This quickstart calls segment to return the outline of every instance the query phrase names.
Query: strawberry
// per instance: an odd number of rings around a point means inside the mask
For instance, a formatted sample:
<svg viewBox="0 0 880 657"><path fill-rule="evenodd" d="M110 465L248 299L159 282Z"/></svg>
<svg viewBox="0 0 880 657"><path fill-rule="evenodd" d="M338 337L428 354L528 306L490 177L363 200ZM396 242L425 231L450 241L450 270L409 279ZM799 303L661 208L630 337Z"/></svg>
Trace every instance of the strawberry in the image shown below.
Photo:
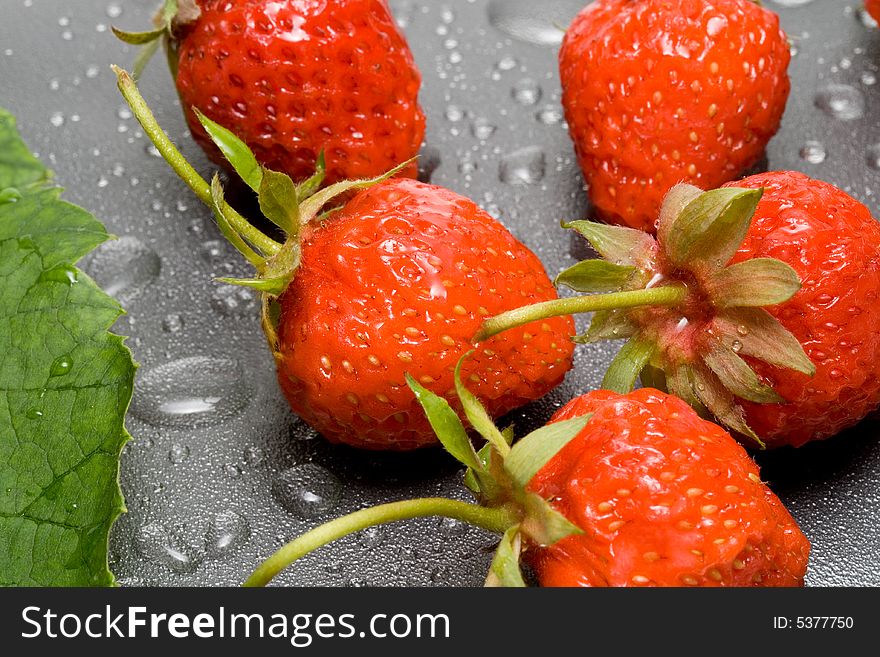
<svg viewBox="0 0 880 657"><path fill-rule="evenodd" d="M541 586L802 586L811 546L779 499L760 479L758 469L743 448L722 428L700 418L684 401L657 390L641 389L624 395L607 391L591 392L568 403L543 427L510 446L510 432L500 432L489 419L486 411L456 375L456 387L468 421L488 442L476 452L461 421L447 403L410 378L409 383L446 449L467 466L465 484L477 495L479 504L436 498L400 501L358 511L327 523L288 543L256 570L245 585L264 585L285 566L328 542L373 525L415 517L437 515L455 518L503 534L486 585L524 586L518 563L521 553L532 566Z"/></svg>
<svg viewBox="0 0 880 657"><path fill-rule="evenodd" d="M742 448L721 427L700 418L680 399L645 387L626 395L605 391L591 392L572 401L552 416L551 423L592 413L592 420L532 480L528 486L584 531L535 552L532 562L543 586L802 586L809 553L809 543L779 499L761 482L757 467Z"/></svg>
<svg viewBox="0 0 880 657"><path fill-rule="evenodd" d="M165 38L178 90L192 134L213 161L225 167L228 163L199 122L195 109L232 130L251 147L260 163L299 181L311 176L321 150L326 154L327 182L375 177L417 154L424 136L425 118L417 100L421 79L408 46L396 24L385 0L302 0L279 2L264 0L167 0L158 20L160 27L152 32L133 35L116 30L119 37L131 43L157 42ZM415 177L416 167L411 163L399 173Z"/></svg>
<svg viewBox="0 0 880 657"><path fill-rule="evenodd" d="M663 203L656 241L642 231L577 221L568 225L585 236L606 260L587 260L563 272L557 281L584 292L619 292L558 300L488 320L479 334L482 339L525 321L534 322L562 313L597 310L589 330L578 341L629 338L605 378L605 386L626 393L641 372L644 384L665 388L737 431L769 446L798 445L833 435L861 420L880 405L880 245L880 226L863 205L835 187L795 172L775 172L753 176L709 193L688 185L675 186Z"/></svg>
<svg viewBox="0 0 880 657"><path fill-rule="evenodd" d="M867 12L875 21L880 22L880 0L865 0L864 7Z"/></svg>
<svg viewBox="0 0 880 657"><path fill-rule="evenodd" d="M780 29L777 15L749 0L598 0L587 6L569 26L559 56L564 110L593 205L604 220L652 232L663 197L678 182L688 182L711 189L740 176L759 160L769 139L777 132L790 90L787 69L791 55L785 34Z"/></svg>
<svg viewBox="0 0 880 657"><path fill-rule="evenodd" d="M436 438L405 383L407 371L431 388L455 400L452 371L484 318L526 303L553 300L557 295L538 258L474 202L445 189L407 179L388 180L399 168L376 179L337 183L319 191L323 169L299 186L284 174L259 166L252 152L234 134L200 114L199 120L243 180L258 194L261 211L286 234L282 244L256 229L225 202L217 176L210 186L190 167L160 129L129 76L117 69L120 89L156 147L203 201L210 205L225 236L258 270L254 279L224 281L254 288L263 294L263 327L276 361L280 384L294 411L329 440L368 449L405 450L436 444ZM485 342L465 369L467 377L493 417L540 397L560 383L572 363L571 317L536 323L512 334ZM341 208L319 214L334 198L360 190Z"/></svg>

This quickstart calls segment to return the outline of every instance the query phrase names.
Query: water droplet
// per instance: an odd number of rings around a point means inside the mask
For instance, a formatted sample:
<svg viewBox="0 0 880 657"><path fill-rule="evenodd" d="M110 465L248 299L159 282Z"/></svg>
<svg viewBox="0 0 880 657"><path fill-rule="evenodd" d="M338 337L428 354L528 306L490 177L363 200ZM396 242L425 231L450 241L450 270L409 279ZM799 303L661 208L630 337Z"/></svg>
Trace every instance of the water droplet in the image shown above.
<svg viewBox="0 0 880 657"><path fill-rule="evenodd" d="M737 332L740 336L744 336L748 335L749 331L747 327L747 326L741 324L737 326Z"/></svg>
<svg viewBox="0 0 880 657"><path fill-rule="evenodd" d="M863 116L865 109L865 100L863 94L857 89L849 85L839 84L831 84L819 91L814 98L815 106L831 117L840 120L853 120Z"/></svg>
<svg viewBox="0 0 880 657"><path fill-rule="evenodd" d="M118 3L109 3L106 9L106 15L111 18L118 18L122 15L123 11L122 6Z"/></svg>
<svg viewBox="0 0 880 657"><path fill-rule="evenodd" d="M824 145L817 141L807 141L801 148L799 152L801 159L812 164L819 164L825 161L827 154Z"/></svg>
<svg viewBox="0 0 880 657"><path fill-rule="evenodd" d="M871 71L866 71L861 74L860 79L861 83L866 86L874 86L877 82L877 77L875 73Z"/></svg>
<svg viewBox="0 0 880 657"><path fill-rule="evenodd" d="M555 125L559 123L563 120L563 114L561 108L553 105L548 105L540 110L536 115L538 121L546 125Z"/></svg>
<svg viewBox="0 0 880 657"><path fill-rule="evenodd" d="M171 333L177 333L184 327L184 321L181 315L175 313L167 315L163 320L162 325L163 332Z"/></svg>
<svg viewBox="0 0 880 657"><path fill-rule="evenodd" d="M463 159L459 164L458 168L459 172L465 175L469 175L473 173L477 170L477 163L471 159Z"/></svg>
<svg viewBox="0 0 880 657"><path fill-rule="evenodd" d="M51 125L57 128L62 126L65 122L65 117L63 113L59 111L51 113L49 121Z"/></svg>
<svg viewBox="0 0 880 657"><path fill-rule="evenodd" d="M188 446L179 444L173 444L169 452L168 457L172 463L177 464L184 462L190 457L190 449Z"/></svg>
<svg viewBox="0 0 880 657"><path fill-rule="evenodd" d="M463 109L456 105L451 105L446 108L444 115L451 122L456 122L460 121L464 118L465 114Z"/></svg>
<svg viewBox="0 0 880 657"><path fill-rule="evenodd" d="M814 0L771 0L773 4L778 5L782 7L789 8L800 7L809 4Z"/></svg>
<svg viewBox="0 0 880 657"><path fill-rule="evenodd" d="M734 340L731 346L732 349L735 353L739 353L742 349L743 347L743 343L739 340Z"/></svg>
<svg viewBox="0 0 880 657"><path fill-rule="evenodd" d="M21 192L17 189L13 187L8 187L0 190L0 204L14 203L18 201L22 198Z"/></svg>
<svg viewBox="0 0 880 657"><path fill-rule="evenodd" d="M26 417L31 420L37 420L43 417L43 413L41 410L33 408L34 409L29 409L26 413Z"/></svg>
<svg viewBox="0 0 880 657"><path fill-rule="evenodd" d="M117 110L117 117L122 120L128 120L132 118L133 114L130 108L126 105L121 105Z"/></svg>
<svg viewBox="0 0 880 657"><path fill-rule="evenodd" d="M468 527L467 523L451 518L441 518L438 523L438 530L441 535L449 537L456 537L462 535L468 531Z"/></svg>
<svg viewBox="0 0 880 657"><path fill-rule="evenodd" d="M544 152L536 146L529 146L515 151L503 157L499 165L499 177L502 182L513 185L528 185L538 183L544 178L546 170L546 158Z"/></svg>
<svg viewBox="0 0 880 657"><path fill-rule="evenodd" d="M254 446L247 447L244 452L244 461L249 465L256 465L263 461L265 457L263 450L261 448Z"/></svg>
<svg viewBox="0 0 880 657"><path fill-rule="evenodd" d="M225 464L224 470L228 478L235 480L240 478L242 474L242 470L238 465L232 464Z"/></svg>
<svg viewBox="0 0 880 657"><path fill-rule="evenodd" d="M107 293L125 303L137 297L158 277L161 267L159 255L135 237L123 236L117 240L109 241L100 246L84 263L83 267Z"/></svg>
<svg viewBox="0 0 880 657"><path fill-rule="evenodd" d="M246 542L250 537L250 528L246 519L235 511L227 510L215 515L206 532L205 537L207 555L214 557L220 557L232 551Z"/></svg>
<svg viewBox="0 0 880 657"><path fill-rule="evenodd" d="M380 526L373 526L365 529L358 533L358 541L361 546L368 549L374 548L381 544L385 537L385 529Z"/></svg>
<svg viewBox="0 0 880 657"><path fill-rule="evenodd" d="M476 118L471 125L471 131L474 137L482 141L488 140L496 131L496 126L484 118Z"/></svg>
<svg viewBox="0 0 880 657"><path fill-rule="evenodd" d="M331 512L335 507L341 495L341 483L332 473L320 466L313 464L302 464L290 468L280 473L273 484L273 492L285 508L301 518L314 518Z"/></svg>
<svg viewBox="0 0 880 657"><path fill-rule="evenodd" d="M162 524L155 522L142 526L138 534L137 547L143 556L163 565L178 573L193 573L201 560L190 547L185 545L179 540Z"/></svg>
<svg viewBox="0 0 880 657"><path fill-rule="evenodd" d="M98 66L94 65L91 65L86 68L85 74L87 78L92 79L96 78L99 74L100 70Z"/></svg>
<svg viewBox="0 0 880 657"><path fill-rule="evenodd" d="M69 355L56 357L50 366L49 377L55 377L67 375L72 370L73 362Z"/></svg>
<svg viewBox="0 0 880 657"><path fill-rule="evenodd" d="M501 71L509 71L513 69L517 66L517 60L513 57L509 55L506 55L499 60L496 65L496 70Z"/></svg>
<svg viewBox="0 0 880 657"><path fill-rule="evenodd" d="M137 378L132 410L137 417L153 425L173 427L191 427L215 425L237 416L247 405L252 394L250 387L243 378L240 363L231 359L196 356L181 359L164 364L147 371Z"/></svg>
<svg viewBox="0 0 880 657"><path fill-rule="evenodd" d="M220 285L213 289L210 304L219 314L229 317L241 317L252 316L258 312L259 306L257 295L249 289L240 286Z"/></svg>
<svg viewBox="0 0 880 657"><path fill-rule="evenodd" d="M524 78L516 83L511 90L511 95L516 101L522 105L528 106L535 105L541 98L543 93L539 84L534 80L530 78Z"/></svg>
<svg viewBox="0 0 880 657"><path fill-rule="evenodd" d="M539 2L535 0L491 0L488 4L488 21L498 30L518 40L538 45L553 46L561 44L564 34L564 29L584 6L583 0L543 0Z"/></svg>

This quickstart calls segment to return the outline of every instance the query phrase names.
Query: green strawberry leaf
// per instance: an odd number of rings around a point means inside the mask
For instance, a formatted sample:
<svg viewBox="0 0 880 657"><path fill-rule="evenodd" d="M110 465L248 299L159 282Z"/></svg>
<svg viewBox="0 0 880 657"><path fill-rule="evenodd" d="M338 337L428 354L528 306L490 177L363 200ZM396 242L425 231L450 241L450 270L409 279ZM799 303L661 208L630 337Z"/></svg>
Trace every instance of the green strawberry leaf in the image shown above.
<svg viewBox="0 0 880 657"><path fill-rule="evenodd" d="M797 273L791 266L779 260L770 258L754 258L727 267L713 274L707 282L706 290L717 308L745 307L759 307L783 303L796 294L801 288L801 282Z"/></svg>
<svg viewBox="0 0 880 657"><path fill-rule="evenodd" d="M575 230L590 242L591 246L605 259L615 264L632 266L642 268L648 266L656 248L654 239L644 231L581 220L561 224L563 228Z"/></svg>
<svg viewBox="0 0 880 657"><path fill-rule="evenodd" d="M123 423L131 397L135 366L122 338L107 332L123 309L72 265L109 237L103 225L84 210L59 199L60 190L44 185L50 176L30 154L16 131L13 117L0 108L0 189L15 187L20 193L0 206L0 349L5 356L0 364L0 585L37 586L107 586L115 581L108 567L108 536L111 525L124 509L118 478L120 450L129 437Z"/></svg>
<svg viewBox="0 0 880 657"><path fill-rule="evenodd" d="M698 261L708 262L715 266L724 266L736 252L745 237L758 203L763 195L763 190L729 187L704 192L686 204L677 216L664 224L667 228L660 237L673 264L681 266ZM669 193L667 204L674 202L673 192Z"/></svg>
<svg viewBox="0 0 880 657"><path fill-rule="evenodd" d="M657 349L656 342L643 337L637 336L629 340L621 349L612 362L603 379L602 388L625 394L632 391L639 375L655 353Z"/></svg>
<svg viewBox="0 0 880 657"><path fill-rule="evenodd" d="M466 417L476 431L504 457L510 452L509 442L504 437L478 399L463 384L460 377L461 367L466 358L472 354L473 349L462 356L457 363L454 374L455 387L459 398L462 404Z"/></svg>
<svg viewBox="0 0 880 657"><path fill-rule="evenodd" d="M319 190L326 176L326 160L324 151L320 150L315 165L315 172L311 177L299 184L296 188L297 198L302 199L310 197Z"/></svg>
<svg viewBox="0 0 880 657"><path fill-rule="evenodd" d="M542 468L569 442L580 433L591 417L591 414L582 416L546 425L532 432L517 442L504 462L504 467L514 482L524 489L537 472Z"/></svg>
<svg viewBox="0 0 880 657"><path fill-rule="evenodd" d="M597 293L614 291L623 288L635 271L636 267L625 265L619 265L600 259L592 259L582 261L565 270L558 275L555 282L556 286L561 284L577 291L587 293Z"/></svg>
<svg viewBox="0 0 880 657"><path fill-rule="evenodd" d="M521 524L522 531L534 544L542 546L549 546L569 536L583 534L583 530L574 524L553 508L547 500L534 493L528 493L525 497L523 503L525 511L524 518Z"/></svg>
<svg viewBox="0 0 880 657"><path fill-rule="evenodd" d="M263 175L263 170L251 149L231 131L210 119L197 109L192 108L198 119L212 140L242 180L255 192L259 194Z"/></svg>
<svg viewBox="0 0 880 657"><path fill-rule="evenodd" d="M427 390L407 373L406 378L407 383L421 405L437 437L443 446L452 456L472 470L479 472L483 471L482 465L467 434L463 424L458 416L446 400Z"/></svg>
<svg viewBox="0 0 880 657"><path fill-rule="evenodd" d="M519 565L519 558L522 545L522 540L519 533L520 527L516 525L508 529L504 534L494 556L486 581L485 586L490 587L514 587L519 588L526 587Z"/></svg>
<svg viewBox="0 0 880 657"><path fill-rule="evenodd" d="M131 45L144 45L150 43L159 39L165 35L168 29L164 26L153 30L138 32L132 32L124 31L114 26L110 26L113 34L122 41Z"/></svg>
<svg viewBox="0 0 880 657"><path fill-rule="evenodd" d="M297 194L297 189L290 177L285 174L263 168L258 193L259 204L263 215L287 234L288 238L295 237L299 230L299 208Z"/></svg>
<svg viewBox="0 0 880 657"><path fill-rule="evenodd" d="M266 260L254 251L234 228L232 223L226 215L224 193L218 174L214 174L211 184L212 207L216 221L224 237L253 265L259 270Z"/></svg>

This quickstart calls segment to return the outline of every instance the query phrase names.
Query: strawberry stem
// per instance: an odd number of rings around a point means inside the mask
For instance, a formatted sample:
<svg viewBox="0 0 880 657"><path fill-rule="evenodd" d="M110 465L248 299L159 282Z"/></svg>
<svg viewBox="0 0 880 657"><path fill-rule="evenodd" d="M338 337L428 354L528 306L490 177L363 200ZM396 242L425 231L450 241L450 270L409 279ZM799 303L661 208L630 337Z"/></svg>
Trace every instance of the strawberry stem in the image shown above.
<svg viewBox="0 0 880 657"><path fill-rule="evenodd" d="M360 510L318 526L286 544L260 565L244 583L245 587L264 586L280 572L295 561L315 550L343 537L366 528L387 523L420 517L440 516L463 521L491 532L503 533L518 521L513 512L507 507L491 508L447 498L422 498L389 503Z"/></svg>
<svg viewBox="0 0 880 657"><path fill-rule="evenodd" d="M139 91L135 82L127 72L115 66L111 66L117 77L119 90L146 133L165 160L206 206L212 207L211 187L187 161L160 126ZM268 256L277 254L283 246L267 236L252 225L247 220L224 201L222 208L226 217L240 235Z"/></svg>
<svg viewBox="0 0 880 657"><path fill-rule="evenodd" d="M646 306L675 306L684 301L688 293L684 285L675 284L665 286L629 291L556 299L515 309L490 318L484 322L471 342L478 343L504 331L536 321L553 317L589 312Z"/></svg>

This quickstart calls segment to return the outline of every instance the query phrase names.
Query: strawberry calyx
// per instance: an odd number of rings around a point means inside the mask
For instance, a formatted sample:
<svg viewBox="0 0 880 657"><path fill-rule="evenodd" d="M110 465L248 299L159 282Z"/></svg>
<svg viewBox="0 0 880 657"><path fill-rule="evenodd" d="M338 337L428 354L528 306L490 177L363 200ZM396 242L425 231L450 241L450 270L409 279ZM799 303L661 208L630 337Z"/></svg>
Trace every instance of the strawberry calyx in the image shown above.
<svg viewBox="0 0 880 657"><path fill-rule="evenodd" d="M559 451L582 431L592 416L587 415L545 425L514 443L512 428L501 430L495 425L480 402L463 384L460 376L462 363L472 352L468 352L459 361L454 374L456 389L468 422L487 442L478 450L469 437L463 422L445 399L429 391L407 374L407 383L420 403L443 448L466 467L464 482L477 499L477 503L440 498L425 498L395 502L360 510L316 527L286 544L260 565L246 581L244 586L264 586L285 568L308 553L342 537L369 527L412 518L438 516L452 518L502 535L486 581L486 586L526 586L519 563L521 553L530 547L552 545L563 538L583 532L537 494L527 490L528 483Z"/></svg>
<svg viewBox="0 0 880 657"><path fill-rule="evenodd" d="M135 80L139 79L143 71L158 49L159 45L164 41L167 49L168 60L172 71L176 74L176 53L175 32L184 26L197 20L202 12L196 0L165 0L153 18L154 28L146 31L135 32L127 31L111 26L114 35L124 42L141 48L133 64L132 75Z"/></svg>
<svg viewBox="0 0 880 657"><path fill-rule="evenodd" d="M274 354L278 351L276 326L278 313L277 300L293 279L300 264L302 232L305 226L319 223L337 208L324 210L333 200L352 191L369 187L390 178L411 164L410 160L375 178L362 180L342 181L321 189L325 174L325 163L323 153L318 157L315 173L309 178L297 184L287 175L261 166L250 148L233 133L194 109L201 124L243 182L256 193L261 211L285 236L281 242L274 240L256 227L226 202L219 176L215 173L209 185L186 160L159 125L130 74L114 65L120 91L147 135L167 162L200 199L212 209L219 228L225 237L255 268L257 274L251 278L220 278L220 282L252 288L261 293L263 327Z"/></svg>
<svg viewBox="0 0 880 657"><path fill-rule="evenodd" d="M565 298L510 311L487 320L473 340L477 342L524 323L563 314L594 312L588 331L572 339L580 344L612 339L628 339L606 372L602 387L622 393L631 391L640 375L643 383L672 393L690 403L702 416L711 416L763 448L763 442L748 425L738 400L772 404L786 402L773 388L764 383L751 365L755 361L813 376L815 367L796 338L763 307L784 303L802 287L797 274L786 262L768 258L756 258L730 264L744 239L764 190L727 187L706 192L682 183L669 192L662 207L656 239L642 231L585 221L562 224L585 237L601 258L582 261L559 274L556 283L590 295Z"/></svg>

